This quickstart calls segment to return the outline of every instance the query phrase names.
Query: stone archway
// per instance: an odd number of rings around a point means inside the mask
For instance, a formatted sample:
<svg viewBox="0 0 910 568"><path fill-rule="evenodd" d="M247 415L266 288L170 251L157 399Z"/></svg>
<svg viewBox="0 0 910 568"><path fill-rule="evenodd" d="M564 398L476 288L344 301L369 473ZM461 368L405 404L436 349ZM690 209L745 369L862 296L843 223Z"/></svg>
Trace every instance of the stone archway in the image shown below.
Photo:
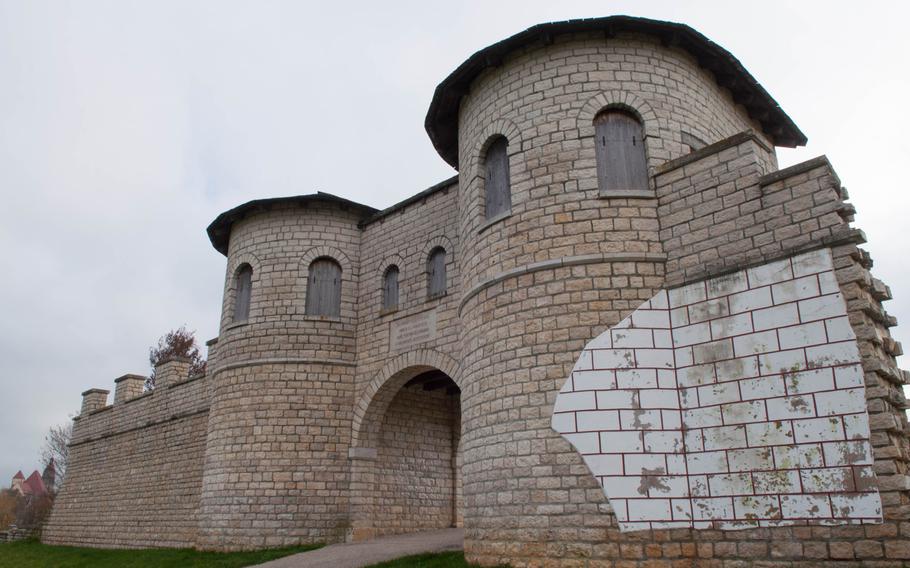
<svg viewBox="0 0 910 568"><path fill-rule="evenodd" d="M434 366L414 363L388 375L361 408L352 438L355 442L350 451L351 465L351 525L348 540L362 540L380 536L461 526L461 419L460 388L448 373Z"/></svg>

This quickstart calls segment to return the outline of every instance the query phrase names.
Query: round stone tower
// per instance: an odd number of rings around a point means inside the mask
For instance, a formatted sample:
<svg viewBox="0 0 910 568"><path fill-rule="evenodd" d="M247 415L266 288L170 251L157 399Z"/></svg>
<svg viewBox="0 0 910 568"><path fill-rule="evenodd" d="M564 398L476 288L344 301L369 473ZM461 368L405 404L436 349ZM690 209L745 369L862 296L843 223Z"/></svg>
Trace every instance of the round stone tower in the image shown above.
<svg viewBox="0 0 910 568"><path fill-rule="evenodd" d="M355 298L360 259L358 221L375 210L325 194L253 201L220 215L208 229L214 245L228 257L220 333L213 365L213 386L200 513L199 545L208 548L231 549L343 540L347 526L347 453L350 440L355 350Z"/></svg>
<svg viewBox="0 0 910 568"><path fill-rule="evenodd" d="M562 558L570 547L577 556L603 556L611 544L603 539L603 529L614 517L602 513L608 502L576 452L549 427L554 398L586 342L622 319L663 286L664 259L658 217L660 206L652 184L635 188L606 188L599 183L595 144L596 122L602 112L617 111L640 123L649 173L661 164L745 130L752 130L770 146L787 144L786 135L799 139L798 130L772 136L755 117L758 111L738 103L730 89L719 84L720 73L739 73L740 86L748 75L729 54L688 27L631 18L608 18L537 26L475 54L438 87L427 118L427 129L441 155L459 170L460 249L457 259L463 284L460 307L464 380L462 393L466 548L470 561L524 563L522 559ZM485 214L486 152L499 137L506 137L511 194L511 209L492 218ZM716 64L714 72L705 68L707 60Z"/></svg>

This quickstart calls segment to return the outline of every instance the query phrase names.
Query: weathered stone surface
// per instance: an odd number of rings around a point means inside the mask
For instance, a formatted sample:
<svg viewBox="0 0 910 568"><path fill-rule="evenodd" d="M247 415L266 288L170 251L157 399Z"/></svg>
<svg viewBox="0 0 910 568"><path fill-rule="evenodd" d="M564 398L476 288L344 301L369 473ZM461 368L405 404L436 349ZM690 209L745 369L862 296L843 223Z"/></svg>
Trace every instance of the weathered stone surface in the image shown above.
<svg viewBox="0 0 910 568"><path fill-rule="evenodd" d="M95 396L75 424L72 470L44 535L47 542L104 546L197 546L227 549L358 538L440 524L445 510L466 527L466 556L474 562L520 566L678 564L676 545L715 565L754 562L787 566L805 558L820 565L830 559L829 541L851 542L855 559L880 558L879 549L855 544L875 540L888 560L901 557L906 539L896 529L906 509L907 423L894 392L903 378L885 339L893 319L880 308L884 292L869 276L869 256L856 247L863 237L842 218L845 196L833 171L824 159L778 172L769 135L690 53L648 34L569 33L516 50L479 75L461 100L458 119L459 176L374 219L355 205L328 201L264 204L236 219L230 228L220 336L209 351L209 375L105 407L107 394ZM875 460L886 522L833 538L830 527L775 527L738 531L735 540L718 531L654 531L645 537L620 534L615 515L581 459L548 424L558 391L586 342L619 322L660 291L824 248L832 249L836 281L817 284L840 288L862 359L875 448L900 448ZM617 105L642 118L651 185L647 193L602 198L598 189L593 119L600 110ZM512 213L495 220L484 219L483 151L496 134L508 138ZM305 313L309 265L325 256L341 265L339 316L312 316ZM432 309L436 314L436 338L390 353L390 322ZM708 363L736 346L735 336L712 339L711 319L691 322L689 350L673 346L679 356ZM766 297L743 297L738 305L753 311L754 329L781 318L824 317L823 306L808 304L772 313ZM430 300L427 295L429 254L436 246L445 248L447 292ZM248 320L234 323L235 275L244 263L253 269ZM447 395L405 385L421 373L442 371L460 388ZM400 269L399 309L382 310L382 275L392 263ZM427 481L391 490L389 472L406 466ZM721 146L676 163L691 152L682 132ZM741 281L721 282L711 294L740 294ZM803 558L776 544L801 542ZM695 351L704 334L718 345ZM635 414L620 408L616 420L635 421ZM440 467L446 457L452 461L451 476ZM773 287L776 274L757 271ZM651 447L673 442L652 436ZM442 443L446 426L453 441Z"/></svg>
<svg viewBox="0 0 910 568"><path fill-rule="evenodd" d="M846 306L837 287L819 284L835 281L831 251L823 249L659 293L586 346L555 402L552 427L574 446L607 495L623 531L663 528L712 528L741 530L763 526L882 522L882 505L872 471L873 460L862 368L856 338L848 324ZM792 322L786 312L777 312L755 331L754 309L769 310L792 305L800 317ZM672 309L687 315L676 320L701 322L707 333L692 345L692 324L675 329L669 316ZM677 362L687 358L676 350L692 351L694 360ZM862 488L856 486L856 474L869 480Z"/></svg>

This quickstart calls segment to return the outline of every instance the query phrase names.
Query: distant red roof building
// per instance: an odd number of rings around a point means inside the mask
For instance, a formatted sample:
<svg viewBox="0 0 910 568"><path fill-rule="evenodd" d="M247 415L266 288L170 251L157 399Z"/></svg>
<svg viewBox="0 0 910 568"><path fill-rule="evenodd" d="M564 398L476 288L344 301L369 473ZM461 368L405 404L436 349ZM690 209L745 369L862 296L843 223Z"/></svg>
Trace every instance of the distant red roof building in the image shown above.
<svg viewBox="0 0 910 568"><path fill-rule="evenodd" d="M12 480L11 489L18 492L22 496L38 497L50 494L54 492L55 467L52 460L45 469L44 474L39 474L36 469L26 480L21 470L16 473Z"/></svg>
<svg viewBox="0 0 910 568"><path fill-rule="evenodd" d="M11 484L11 490L17 491L21 496L22 492L21 485L25 482L25 478L21 470L16 473L16 474L13 478Z"/></svg>
<svg viewBox="0 0 910 568"><path fill-rule="evenodd" d="M13 518L4 515L4 520L21 529L25 530L27 534L41 525L48 514L56 494L56 465L53 460L50 460L41 475L37 470L32 472L26 479L21 470L13 477L9 490L0 490L0 493L11 494L15 497L15 505ZM6 529L6 526L0 526L0 530Z"/></svg>
<svg viewBox="0 0 910 568"><path fill-rule="evenodd" d="M21 492L26 495L39 496L47 494L47 490L41 476L36 470L21 484Z"/></svg>

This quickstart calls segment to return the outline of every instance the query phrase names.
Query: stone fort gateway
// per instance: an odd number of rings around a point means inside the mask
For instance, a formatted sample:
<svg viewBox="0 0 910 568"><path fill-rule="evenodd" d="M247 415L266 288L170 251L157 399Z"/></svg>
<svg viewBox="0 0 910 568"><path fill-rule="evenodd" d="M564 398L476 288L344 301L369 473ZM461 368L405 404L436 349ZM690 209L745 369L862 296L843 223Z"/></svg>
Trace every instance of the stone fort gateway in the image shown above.
<svg viewBox="0 0 910 568"><path fill-rule="evenodd" d="M845 190L825 156L779 170L774 147L804 146L807 138L733 55L686 25L618 16L538 25L473 54L437 86L425 124L436 150L459 174L382 211L325 193L250 201L218 216L207 230L214 248L227 257L220 335L209 342L208 374L188 377L189 362L173 358L156 368L157 387L144 393L142 376L120 376L110 405L107 390L88 389L74 427L68 474L42 538L48 543L111 547L191 547L230 550L361 539L463 525L467 560L488 565L646 566L821 565L840 559L868 566L899 566L910 557L905 373L895 366L902 349L888 334L897 321L881 308L891 291L875 278Z"/></svg>

